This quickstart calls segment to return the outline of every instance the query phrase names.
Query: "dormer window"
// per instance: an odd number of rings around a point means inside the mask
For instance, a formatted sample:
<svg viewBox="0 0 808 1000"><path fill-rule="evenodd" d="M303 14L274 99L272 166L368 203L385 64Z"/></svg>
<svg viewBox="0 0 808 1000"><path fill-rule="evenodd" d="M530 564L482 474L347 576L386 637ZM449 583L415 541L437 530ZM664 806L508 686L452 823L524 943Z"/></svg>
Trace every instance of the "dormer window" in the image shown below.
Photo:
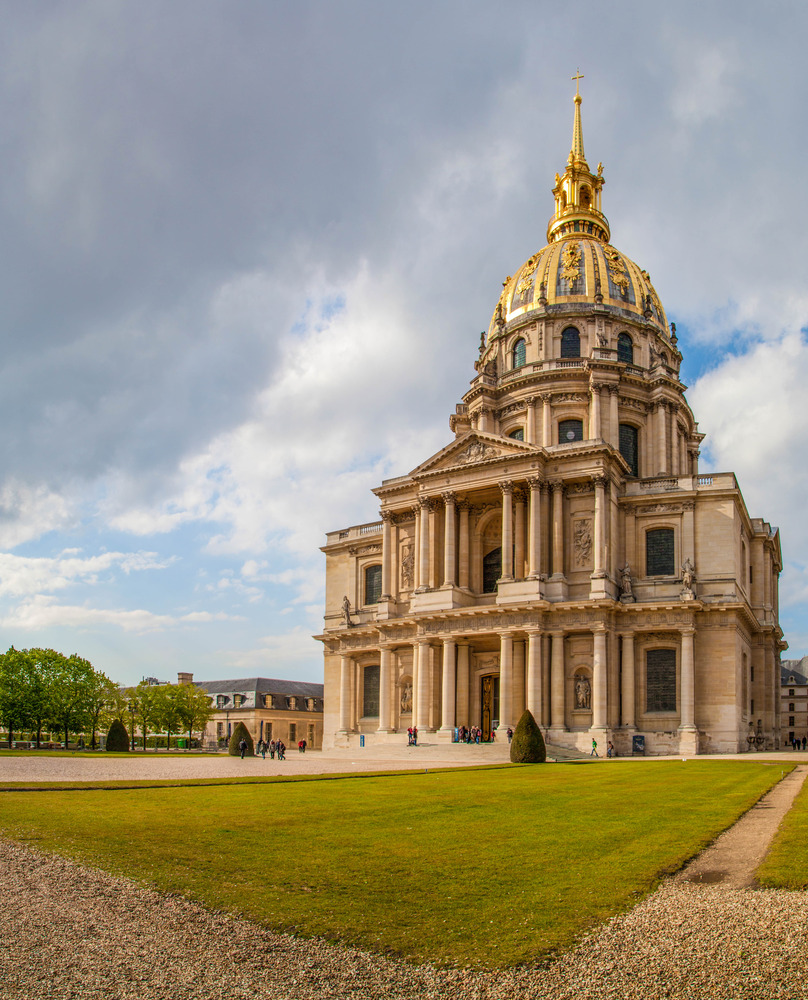
<svg viewBox="0 0 808 1000"><path fill-rule="evenodd" d="M513 440L524 441L524 431L522 427L512 430L508 435L508 437Z"/></svg>
<svg viewBox="0 0 808 1000"><path fill-rule="evenodd" d="M267 708L274 708L274 699L272 694L266 694L264 697L264 706Z"/></svg>
<svg viewBox="0 0 808 1000"><path fill-rule="evenodd" d="M297 710L297 703L298 699L294 696L289 696L286 700L287 704L287 708L291 710Z"/></svg>
<svg viewBox="0 0 808 1000"><path fill-rule="evenodd" d="M233 699L234 708L238 708L242 707L246 699L244 695L236 694Z"/></svg>
<svg viewBox="0 0 808 1000"><path fill-rule="evenodd" d="M223 709L227 707L228 697L224 695L218 695L216 700L217 708L219 709Z"/></svg>
<svg viewBox="0 0 808 1000"><path fill-rule="evenodd" d="M306 700L306 707L308 711L316 711L316 701L313 697Z"/></svg>

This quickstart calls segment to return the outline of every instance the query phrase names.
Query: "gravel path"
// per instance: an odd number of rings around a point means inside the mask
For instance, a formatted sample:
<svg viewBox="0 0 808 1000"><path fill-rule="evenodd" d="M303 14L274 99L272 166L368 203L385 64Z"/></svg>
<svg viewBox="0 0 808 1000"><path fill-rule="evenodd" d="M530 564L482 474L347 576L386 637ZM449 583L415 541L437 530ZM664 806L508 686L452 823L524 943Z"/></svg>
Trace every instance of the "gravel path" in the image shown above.
<svg viewBox="0 0 808 1000"><path fill-rule="evenodd" d="M687 869L629 912L613 919L549 966L492 973L479 973L418 967L318 941L296 940L174 897L142 889L131 882L0 839L0 892L4 916L0 931L0 1000L69 1000L85 998L200 1000L343 1000L377 1000L512 1000L656 1000L808 1000L808 951L805 934L808 893L743 888L768 836L759 825L753 838L743 833L733 862L721 838ZM779 786L779 806L763 800L757 809L773 833L807 769L790 783ZM732 863L718 884L700 884L691 877L698 869L716 872ZM758 823L753 810L734 828L736 835L744 822Z"/></svg>

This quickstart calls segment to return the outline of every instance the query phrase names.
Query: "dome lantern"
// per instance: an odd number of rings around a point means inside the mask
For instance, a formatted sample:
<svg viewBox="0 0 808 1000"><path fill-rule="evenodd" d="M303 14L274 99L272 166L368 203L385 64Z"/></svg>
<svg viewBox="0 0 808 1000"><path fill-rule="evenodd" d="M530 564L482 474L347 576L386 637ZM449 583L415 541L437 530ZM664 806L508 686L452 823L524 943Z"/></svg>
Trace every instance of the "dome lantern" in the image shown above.
<svg viewBox="0 0 808 1000"><path fill-rule="evenodd" d="M563 176L556 174L553 192L555 200L555 213L548 223L547 238L548 244L574 233L588 234L608 244L610 237L609 223L601 209L602 188L604 183L602 162L598 164L597 173L592 173L585 158L580 109L582 101L578 85L583 76L578 71L572 79L576 81L576 93L573 99L575 105L572 144Z"/></svg>

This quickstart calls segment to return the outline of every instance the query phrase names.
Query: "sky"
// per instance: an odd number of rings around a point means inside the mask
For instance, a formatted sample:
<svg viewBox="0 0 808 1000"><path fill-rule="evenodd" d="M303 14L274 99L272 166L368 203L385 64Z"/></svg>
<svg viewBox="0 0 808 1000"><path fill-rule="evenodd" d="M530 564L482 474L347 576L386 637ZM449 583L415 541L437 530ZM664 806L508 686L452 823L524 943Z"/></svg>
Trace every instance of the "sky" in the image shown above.
<svg viewBox="0 0 808 1000"><path fill-rule="evenodd" d="M679 336L689 401L705 434L700 471L736 471L750 513L781 527L781 619L792 658L808 653L808 420L803 400L808 379L808 203L802 182L808 147L807 5L785 2L577 3L574 9L542 0L364 0L72 0L0 1L0 648L42 646L80 654L121 684L190 670L198 680L256 675L321 681L322 647L310 637L322 627L325 532L378 518L375 484L409 471L452 439L447 420L472 378L480 332L487 327L505 277L545 244L554 173L563 169L571 142L575 71L580 67L585 150L590 164L604 163L603 205L615 245L649 272Z"/></svg>

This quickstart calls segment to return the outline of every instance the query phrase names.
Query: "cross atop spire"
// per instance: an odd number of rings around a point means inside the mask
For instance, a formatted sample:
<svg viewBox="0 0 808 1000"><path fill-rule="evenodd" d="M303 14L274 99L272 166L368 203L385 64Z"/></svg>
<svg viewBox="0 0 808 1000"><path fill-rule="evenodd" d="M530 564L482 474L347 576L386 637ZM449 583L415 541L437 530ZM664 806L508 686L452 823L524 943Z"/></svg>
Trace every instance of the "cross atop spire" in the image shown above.
<svg viewBox="0 0 808 1000"><path fill-rule="evenodd" d="M576 75L570 78L576 82L576 94L573 101L575 105L573 135L571 154L572 161L585 164L585 160L580 109L582 99L579 90L579 81L584 78L578 69Z"/></svg>

